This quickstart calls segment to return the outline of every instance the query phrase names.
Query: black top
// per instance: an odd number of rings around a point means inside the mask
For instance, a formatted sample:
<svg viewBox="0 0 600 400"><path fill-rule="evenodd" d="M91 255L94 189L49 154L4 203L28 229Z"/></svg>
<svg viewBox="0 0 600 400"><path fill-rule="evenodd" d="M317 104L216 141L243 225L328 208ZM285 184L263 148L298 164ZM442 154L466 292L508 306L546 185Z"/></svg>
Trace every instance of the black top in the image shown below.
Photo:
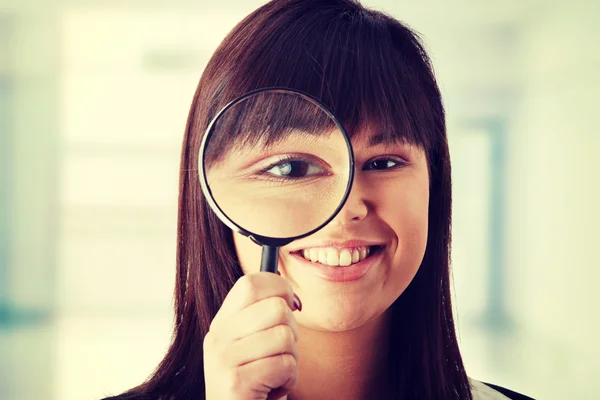
<svg viewBox="0 0 600 400"><path fill-rule="evenodd" d="M481 382L484 384L501 393L505 396L512 400L534 400L534 399L525 395L521 394L500 386L484 382Z"/></svg>
<svg viewBox="0 0 600 400"><path fill-rule="evenodd" d="M483 384L489 387L507 397L512 400L536 400L532 398L503 387L485 382L479 381ZM157 400L156 397L149 396L145 395L120 395L118 396L105 398L102 400Z"/></svg>

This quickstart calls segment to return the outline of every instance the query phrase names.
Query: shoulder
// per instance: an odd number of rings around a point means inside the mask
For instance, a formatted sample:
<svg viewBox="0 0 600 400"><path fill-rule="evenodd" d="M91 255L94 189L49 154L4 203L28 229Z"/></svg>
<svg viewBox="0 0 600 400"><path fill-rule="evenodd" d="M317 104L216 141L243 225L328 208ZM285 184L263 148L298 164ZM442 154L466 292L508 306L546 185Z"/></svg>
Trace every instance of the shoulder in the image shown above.
<svg viewBox="0 0 600 400"><path fill-rule="evenodd" d="M533 400L532 398L497 385L486 383L470 378L469 379L473 400Z"/></svg>

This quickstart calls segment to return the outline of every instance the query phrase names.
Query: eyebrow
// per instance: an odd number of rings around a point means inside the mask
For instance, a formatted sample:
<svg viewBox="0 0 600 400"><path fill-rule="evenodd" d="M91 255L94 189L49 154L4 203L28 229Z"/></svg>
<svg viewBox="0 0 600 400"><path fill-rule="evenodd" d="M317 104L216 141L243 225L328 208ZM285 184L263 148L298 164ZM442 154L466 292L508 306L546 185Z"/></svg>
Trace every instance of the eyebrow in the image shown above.
<svg viewBox="0 0 600 400"><path fill-rule="evenodd" d="M404 139L400 138L396 138L390 135L382 134L384 133L380 133L375 135L374 135L369 138L368 144L370 147L374 147L382 144L386 145L393 144L403 144L407 142Z"/></svg>
<svg viewBox="0 0 600 400"><path fill-rule="evenodd" d="M369 138L369 146L373 147L382 144L386 144L391 140L382 134L376 134L378 135L374 135Z"/></svg>

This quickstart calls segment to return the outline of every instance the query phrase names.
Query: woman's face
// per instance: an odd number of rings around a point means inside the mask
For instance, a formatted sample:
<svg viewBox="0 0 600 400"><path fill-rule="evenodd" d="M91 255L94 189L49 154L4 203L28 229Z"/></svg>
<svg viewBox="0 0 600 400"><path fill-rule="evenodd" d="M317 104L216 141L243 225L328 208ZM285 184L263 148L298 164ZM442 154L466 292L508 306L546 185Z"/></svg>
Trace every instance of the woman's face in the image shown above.
<svg viewBox="0 0 600 400"><path fill-rule="evenodd" d="M328 225L312 235L279 248L279 272L290 284L303 303L303 311L296 314L298 323L317 330L342 331L358 327L374 319L388 309L413 279L422 261L426 246L428 229L429 175L426 157L423 149L406 144L379 144L373 134L365 132L352 138L356 169L352 190L342 210ZM244 236L234 232L234 239L239 261L245 274L259 271L262 248Z"/></svg>

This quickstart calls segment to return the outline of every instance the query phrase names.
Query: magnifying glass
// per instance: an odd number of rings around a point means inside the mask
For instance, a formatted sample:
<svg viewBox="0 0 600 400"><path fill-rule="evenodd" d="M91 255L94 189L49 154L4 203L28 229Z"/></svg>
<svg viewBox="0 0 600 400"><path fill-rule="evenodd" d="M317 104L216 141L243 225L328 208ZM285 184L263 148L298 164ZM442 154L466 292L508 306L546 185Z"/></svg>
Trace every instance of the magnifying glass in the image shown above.
<svg viewBox="0 0 600 400"><path fill-rule="evenodd" d="M228 228L247 236L262 247L261 271L277 272L279 247L316 232L332 220L344 205L352 186L354 170L354 158L350 141L344 128L332 112L316 99L305 93L287 88L264 88L246 94L226 105L209 124L201 144L199 162L199 176L203 193L210 207Z"/></svg>

